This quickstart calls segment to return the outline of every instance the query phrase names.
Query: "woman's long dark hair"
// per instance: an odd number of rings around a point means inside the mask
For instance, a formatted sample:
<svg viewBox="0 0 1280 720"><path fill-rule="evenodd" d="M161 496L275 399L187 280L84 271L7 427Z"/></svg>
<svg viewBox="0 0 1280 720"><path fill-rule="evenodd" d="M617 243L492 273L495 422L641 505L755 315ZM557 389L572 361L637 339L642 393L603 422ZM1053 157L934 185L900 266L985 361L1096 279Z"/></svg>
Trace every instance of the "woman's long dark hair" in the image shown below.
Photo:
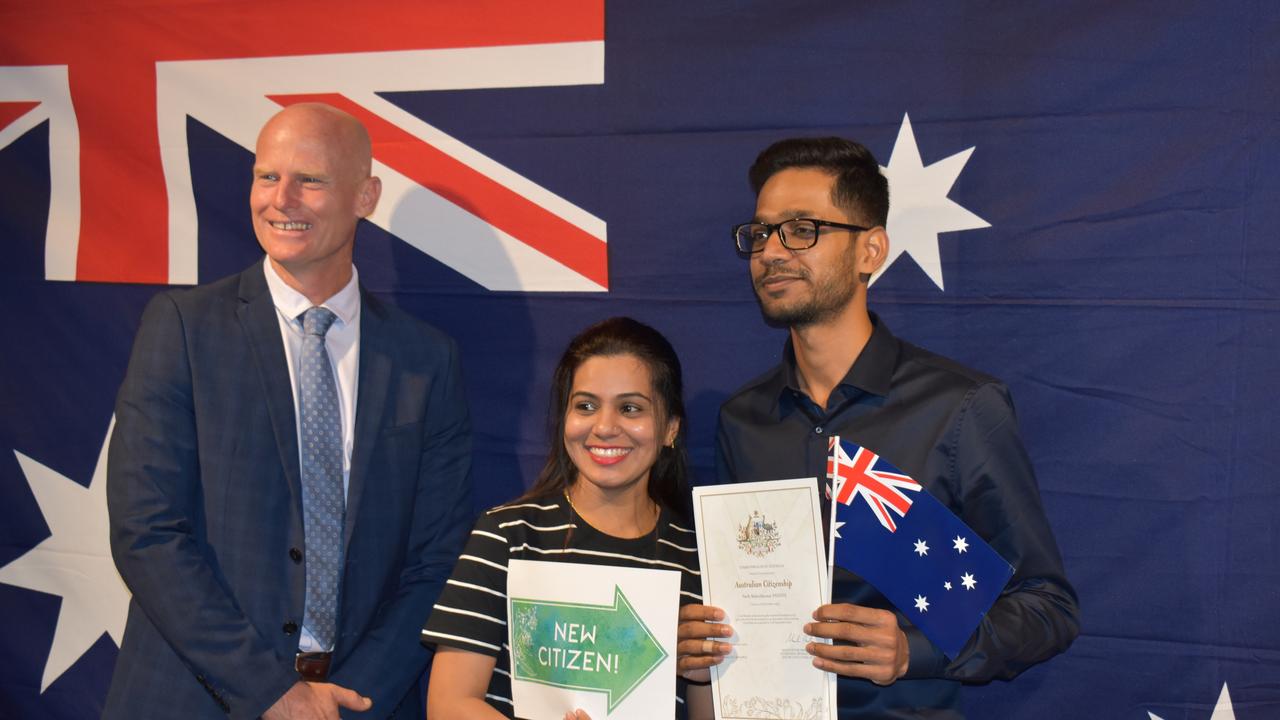
<svg viewBox="0 0 1280 720"><path fill-rule="evenodd" d="M550 451L547 461L532 487L516 503L562 491L574 482L578 474L565 446L564 437L566 418L575 373L584 362L592 357L629 355L638 358L649 370L660 418L666 423L679 420L679 426L673 447L661 446L655 463L650 472L647 494L659 505L685 515L689 506L687 459L684 440L686 428L681 367L675 350L663 335L653 328L628 317L613 317L590 326L572 340L560 360L553 377L548 415Z"/></svg>

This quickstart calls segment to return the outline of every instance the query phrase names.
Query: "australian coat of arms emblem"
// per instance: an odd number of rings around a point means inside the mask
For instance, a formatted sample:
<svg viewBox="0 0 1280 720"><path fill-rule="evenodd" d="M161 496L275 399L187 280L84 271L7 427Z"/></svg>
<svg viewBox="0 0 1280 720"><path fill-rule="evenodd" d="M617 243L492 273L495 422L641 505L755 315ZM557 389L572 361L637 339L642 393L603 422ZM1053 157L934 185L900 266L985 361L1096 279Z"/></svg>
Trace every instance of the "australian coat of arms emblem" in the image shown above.
<svg viewBox="0 0 1280 720"><path fill-rule="evenodd" d="M780 534L775 523L770 523L762 513L755 510L744 525L739 525L738 542L739 548L745 552L755 557L762 558L774 551L780 544Z"/></svg>

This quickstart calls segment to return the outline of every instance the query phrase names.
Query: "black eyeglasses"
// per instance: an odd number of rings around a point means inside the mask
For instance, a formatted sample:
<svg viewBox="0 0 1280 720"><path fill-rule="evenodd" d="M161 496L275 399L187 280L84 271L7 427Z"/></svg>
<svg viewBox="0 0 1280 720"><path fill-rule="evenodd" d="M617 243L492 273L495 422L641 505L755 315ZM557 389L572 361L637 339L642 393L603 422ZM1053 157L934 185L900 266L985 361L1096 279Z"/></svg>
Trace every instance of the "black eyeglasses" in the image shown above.
<svg viewBox="0 0 1280 720"><path fill-rule="evenodd" d="M739 254L746 256L762 251L771 235L776 231L783 246L791 250L801 250L813 247L817 242L821 227L833 227L858 232L867 231L867 227L810 218L796 218L776 224L754 222L738 224L731 229Z"/></svg>

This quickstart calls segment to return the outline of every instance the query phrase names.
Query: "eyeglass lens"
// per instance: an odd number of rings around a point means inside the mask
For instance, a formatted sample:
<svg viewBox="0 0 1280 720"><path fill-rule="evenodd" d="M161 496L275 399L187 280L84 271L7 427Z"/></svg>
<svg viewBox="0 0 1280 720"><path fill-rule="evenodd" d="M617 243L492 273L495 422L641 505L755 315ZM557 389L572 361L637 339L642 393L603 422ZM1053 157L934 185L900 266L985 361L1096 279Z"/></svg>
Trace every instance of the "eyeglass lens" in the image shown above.
<svg viewBox="0 0 1280 720"><path fill-rule="evenodd" d="M789 249L807 249L815 244L818 231L818 225L809 219L794 219L786 221L775 226L762 223L750 223L740 226L736 238L739 249L748 252L758 252L763 249L774 227L778 229L783 246Z"/></svg>

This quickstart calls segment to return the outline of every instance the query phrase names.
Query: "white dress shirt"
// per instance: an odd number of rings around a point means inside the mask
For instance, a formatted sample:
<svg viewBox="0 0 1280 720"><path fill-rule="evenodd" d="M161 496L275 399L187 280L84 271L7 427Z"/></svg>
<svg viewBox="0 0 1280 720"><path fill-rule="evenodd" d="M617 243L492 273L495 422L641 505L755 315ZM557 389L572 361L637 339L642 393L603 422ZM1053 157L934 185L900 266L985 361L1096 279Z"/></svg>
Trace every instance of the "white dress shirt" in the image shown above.
<svg viewBox="0 0 1280 720"><path fill-rule="evenodd" d="M356 269L353 265L351 279L341 290L320 304L334 313L337 317L324 338L334 372L338 392L343 444L343 481L344 495L348 490L354 434L354 421L357 392L361 300ZM313 306L305 296L285 283L268 259L264 259L264 271L269 291L276 309L291 383L295 414L295 423L301 449L301 436L299 400L300 392L298 365L304 336L301 315ZM308 629L303 626L298 649L304 652L332 650L319 647ZM301 453L299 449L299 462L301 466Z"/></svg>

